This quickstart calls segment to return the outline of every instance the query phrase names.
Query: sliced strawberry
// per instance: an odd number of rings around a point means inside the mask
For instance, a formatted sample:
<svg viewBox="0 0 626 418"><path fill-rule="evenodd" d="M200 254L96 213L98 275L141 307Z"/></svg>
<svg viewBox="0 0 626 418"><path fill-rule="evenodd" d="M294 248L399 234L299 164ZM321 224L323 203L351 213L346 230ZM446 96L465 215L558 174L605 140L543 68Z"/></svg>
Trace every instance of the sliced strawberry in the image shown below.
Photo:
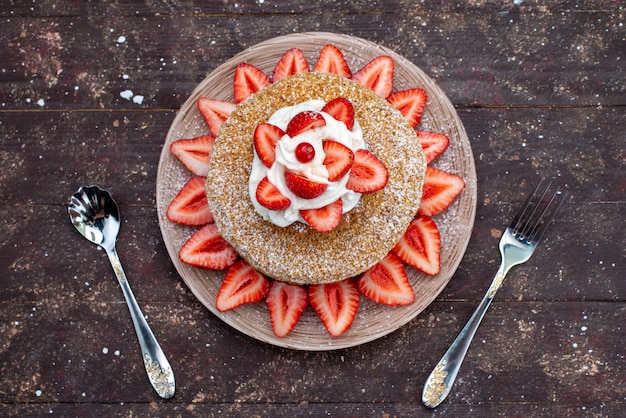
<svg viewBox="0 0 626 418"><path fill-rule="evenodd" d="M301 50L297 48L292 48L285 52L273 70L272 81L273 83L283 78L299 73L309 73L309 68L308 63Z"/></svg>
<svg viewBox="0 0 626 418"><path fill-rule="evenodd" d="M254 135L254 145L256 153L263 163L269 168L271 168L275 160L275 150L277 142L285 135L285 132L277 126L267 123L261 123L255 128Z"/></svg>
<svg viewBox="0 0 626 418"><path fill-rule="evenodd" d="M256 191L256 198L259 204L270 210L283 210L288 208L291 204L291 200L282 194L274 184L272 184L266 176L261 181L258 185Z"/></svg>
<svg viewBox="0 0 626 418"><path fill-rule="evenodd" d="M326 189L328 185L324 183L320 183L314 182L304 177L289 171L285 171L285 184L295 195L304 199L313 199L321 195Z"/></svg>
<svg viewBox="0 0 626 418"><path fill-rule="evenodd" d="M420 88L414 88L408 90L398 91L391 94L387 99L391 105L401 112L401 113L410 125L415 128L419 125L423 111L427 101L427 95L426 91Z"/></svg>
<svg viewBox="0 0 626 418"><path fill-rule="evenodd" d="M336 181L348 173L352 166L354 161L354 153L349 148L338 142L329 140L323 142L323 148L325 155L323 163L325 165L329 175L328 180L332 182Z"/></svg>
<svg viewBox="0 0 626 418"><path fill-rule="evenodd" d="M446 209L465 187L465 183L463 179L458 176L433 167L427 167L426 169L422 193L422 198L418 212L420 214L430 216L436 215Z"/></svg>
<svg viewBox="0 0 626 418"><path fill-rule="evenodd" d="M208 126L211 133L215 138L222 124L230 115L235 108L235 104L230 102L222 101L206 98L200 98L197 102L197 106L200 112Z"/></svg>
<svg viewBox="0 0 626 418"><path fill-rule="evenodd" d="M335 119L339 121L344 122L346 126L349 130L352 130L354 123L354 109L352 104L349 100L345 98L340 97L332 100L325 104L325 106L320 110L327 113Z"/></svg>
<svg viewBox="0 0 626 418"><path fill-rule="evenodd" d="M205 177L199 176L194 176L188 181L174 198L167 209L166 215L170 221L182 224L198 226L213 222L213 218L208 203L205 192Z"/></svg>
<svg viewBox="0 0 626 418"><path fill-rule="evenodd" d="M352 75L351 71L343 55L339 49L333 45L327 45L321 50L319 58L314 68L314 72L324 72L333 73L344 77L350 79Z"/></svg>
<svg viewBox="0 0 626 418"><path fill-rule="evenodd" d="M349 178L345 188L361 193L371 193L380 190L386 186L389 176L388 171L382 162L374 155L370 152L364 149L358 149L355 153L355 159L349 174Z"/></svg>
<svg viewBox="0 0 626 418"><path fill-rule="evenodd" d="M391 251L386 257L363 274L358 280L358 286L361 293L366 297L377 303L393 306L406 305L413 303L415 297L413 289L410 283L402 261L394 254Z"/></svg>
<svg viewBox="0 0 626 418"><path fill-rule="evenodd" d="M449 145L450 141L448 137L443 133L424 131L416 131L418 139L419 139L423 149L427 164L431 162L438 156L446 150Z"/></svg>
<svg viewBox="0 0 626 418"><path fill-rule="evenodd" d="M418 215L410 224L404 235L392 250L401 260L410 265L429 275L435 275L439 273L440 269L440 233L435 223L430 217Z"/></svg>
<svg viewBox="0 0 626 418"><path fill-rule="evenodd" d="M190 139L181 139L173 142L170 146L170 152L174 155L194 174L200 176L206 176L208 172L211 153L215 138L210 135L204 135Z"/></svg>
<svg viewBox="0 0 626 418"><path fill-rule="evenodd" d="M214 223L211 223L196 231L182 247L179 252L179 257L182 262L196 267L217 270L223 270L231 266L238 259L238 254L230 244L222 237Z"/></svg>
<svg viewBox="0 0 626 418"><path fill-rule="evenodd" d="M309 300L311 305L321 319L331 336L338 337L352 325L358 309L360 297L358 287L350 278L339 282L324 284L311 285L308 290Z"/></svg>
<svg viewBox="0 0 626 418"><path fill-rule="evenodd" d="M255 270L244 260L239 260L229 268L218 292L216 300L216 307L221 312L233 309L247 303L253 303L262 300L269 290L269 281L260 273Z"/></svg>
<svg viewBox="0 0 626 418"><path fill-rule="evenodd" d="M236 103L240 103L253 94L268 86L271 82L265 73L253 65L246 63L241 63L236 67L234 79L234 96Z"/></svg>
<svg viewBox="0 0 626 418"><path fill-rule="evenodd" d="M308 296L306 288L300 286L278 281L273 281L270 286L269 291L266 297L266 302L269 312L273 330L276 336L283 338L294 328L308 304Z"/></svg>
<svg viewBox="0 0 626 418"><path fill-rule="evenodd" d="M383 98L387 98L390 94L393 88L394 64L393 59L388 56L379 56L371 61L353 75L352 79L370 89Z"/></svg>
<svg viewBox="0 0 626 418"><path fill-rule="evenodd" d="M305 131L310 129L314 129L326 125L325 119L323 117L319 112L311 111L304 111L295 115L289 123L286 128L286 133L292 138Z"/></svg>
<svg viewBox="0 0 626 418"><path fill-rule="evenodd" d="M314 229L319 232L329 232L337 227L341 220L343 203L341 199L337 199L336 201L321 208L315 209L300 210L300 213L303 219Z"/></svg>

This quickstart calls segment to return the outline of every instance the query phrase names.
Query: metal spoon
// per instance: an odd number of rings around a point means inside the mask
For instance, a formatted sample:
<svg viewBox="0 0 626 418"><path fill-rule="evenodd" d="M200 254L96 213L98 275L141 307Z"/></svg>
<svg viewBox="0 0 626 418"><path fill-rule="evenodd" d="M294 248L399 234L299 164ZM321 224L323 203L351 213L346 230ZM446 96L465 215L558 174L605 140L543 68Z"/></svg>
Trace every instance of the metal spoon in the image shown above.
<svg viewBox="0 0 626 418"><path fill-rule="evenodd" d="M175 380L170 364L145 319L130 288L115 248L116 241L120 225L120 217L118 207L109 192L96 186L84 186L72 195L68 210L71 221L76 229L88 240L98 245L106 251L124 295L129 308L141 348L144 364L151 384L159 396L166 399L171 398L175 392Z"/></svg>

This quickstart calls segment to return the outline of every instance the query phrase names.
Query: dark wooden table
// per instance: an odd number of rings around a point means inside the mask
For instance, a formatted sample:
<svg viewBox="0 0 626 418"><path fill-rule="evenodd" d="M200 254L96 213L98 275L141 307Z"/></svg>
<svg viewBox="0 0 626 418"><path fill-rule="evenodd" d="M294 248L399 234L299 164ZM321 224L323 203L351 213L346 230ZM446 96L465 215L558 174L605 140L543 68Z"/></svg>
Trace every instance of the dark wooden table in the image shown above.
<svg viewBox="0 0 626 418"><path fill-rule="evenodd" d="M0 416L385 416L624 416L626 412L626 134L626 10L622 1L504 1L458 2L422 1L248 1L232 2L9 0L0 4L0 281ZM344 33L377 42L408 58L433 78L453 102L469 134L477 168L478 208L471 241L456 275L434 303L409 324L386 337L355 348L328 352L295 351L271 346L236 332L207 310L185 286L168 257L158 225L155 200L157 166L165 135L178 110L198 83L217 66L245 48L278 35L311 31ZM420 402L424 379L472 313L498 266L497 237L517 205L539 177L554 178L573 194L532 260L512 271L482 323L450 397L433 412ZM81 185L96 183L113 191L124 215L118 250L140 305L173 365L178 389L173 400L160 400L148 384L128 310L104 253L82 239L69 222L66 209L70 195Z"/></svg>

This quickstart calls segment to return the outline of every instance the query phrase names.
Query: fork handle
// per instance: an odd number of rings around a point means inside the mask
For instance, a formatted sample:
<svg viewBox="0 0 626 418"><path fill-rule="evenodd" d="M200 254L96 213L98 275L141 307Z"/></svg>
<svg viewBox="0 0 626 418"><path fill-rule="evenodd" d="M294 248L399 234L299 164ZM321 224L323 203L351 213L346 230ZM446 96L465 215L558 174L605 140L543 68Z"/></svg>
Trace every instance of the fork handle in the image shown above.
<svg viewBox="0 0 626 418"><path fill-rule="evenodd" d="M434 408L440 404L449 394L458 372L474 336L484 316L504 278L508 270L507 266L502 263L488 290L475 310L473 314L457 337L435 367L427 379L422 394L422 402L430 408Z"/></svg>

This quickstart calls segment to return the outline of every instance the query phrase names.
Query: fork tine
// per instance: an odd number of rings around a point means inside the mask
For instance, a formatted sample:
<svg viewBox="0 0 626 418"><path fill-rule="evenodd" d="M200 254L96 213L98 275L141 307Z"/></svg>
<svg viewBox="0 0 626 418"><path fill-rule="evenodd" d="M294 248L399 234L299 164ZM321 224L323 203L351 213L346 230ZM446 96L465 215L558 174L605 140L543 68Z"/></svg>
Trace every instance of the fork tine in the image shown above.
<svg viewBox="0 0 626 418"><path fill-rule="evenodd" d="M568 193L560 190L559 187L546 201L546 197L552 184L549 180L546 186L542 189L544 181L542 178L533 191L526 200L519 211L514 218L509 227L520 238L526 241L536 244L540 241L547 228L554 218L560 207L567 197Z"/></svg>
<svg viewBox="0 0 626 418"><path fill-rule="evenodd" d="M542 239L543 235L553 220L556 214L568 196L568 193L557 188L548 202L545 207L537 222L537 224L529 238L530 242L538 243Z"/></svg>
<svg viewBox="0 0 626 418"><path fill-rule="evenodd" d="M510 229L517 233L521 232L521 228L528 223L528 221L534 212L536 205L532 205L532 200L539 190L544 181L542 178L536 186L532 193L529 194L527 198L518 211L512 220L509 226Z"/></svg>

